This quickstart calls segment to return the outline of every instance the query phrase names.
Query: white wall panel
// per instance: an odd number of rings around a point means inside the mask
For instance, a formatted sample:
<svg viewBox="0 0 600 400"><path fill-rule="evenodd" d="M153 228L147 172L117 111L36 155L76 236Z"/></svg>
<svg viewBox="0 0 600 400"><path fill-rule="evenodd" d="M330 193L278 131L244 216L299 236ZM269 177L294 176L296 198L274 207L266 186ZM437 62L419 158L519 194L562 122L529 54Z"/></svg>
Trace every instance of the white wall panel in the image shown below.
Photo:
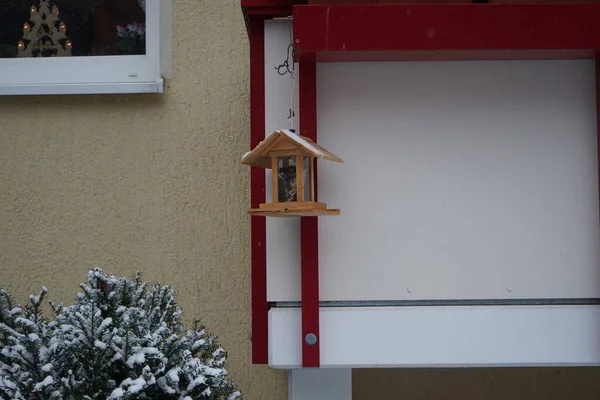
<svg viewBox="0 0 600 400"><path fill-rule="evenodd" d="M286 61L288 45L290 44L289 29L289 22L285 20L267 20L265 24L265 114L266 136L279 129L290 129L294 127L298 130L298 66L296 66L293 80L289 73L281 77L275 68ZM300 298L300 224L298 218L267 218L267 253L268 285L268 301L280 299L282 291L290 298ZM266 197L268 202L272 200L271 179L271 170L267 170L266 177ZM288 118L290 107L294 107L296 116L291 125ZM292 92L294 96L292 101Z"/></svg>
<svg viewBox="0 0 600 400"><path fill-rule="evenodd" d="M327 63L318 65L318 142L344 159L345 164L319 163L319 198L331 207L342 208L341 216L319 218L321 300L355 300L600 297L598 185L594 72L592 61L490 61L484 62ZM299 300L299 224L294 220L268 220L269 300ZM267 132L285 125L290 92L288 80L275 75L267 78ZM278 46L276 53L285 54L287 27L283 20L279 42L267 48L267 55Z"/></svg>
<svg viewBox="0 0 600 400"><path fill-rule="evenodd" d="M319 186L321 198L342 209L342 217L320 220L320 249L322 298L333 300L397 299L571 297L598 297L600 293L599 221L594 72L592 61L507 61L491 62L325 64L318 66L319 142L346 160L343 166L320 163Z"/></svg>
<svg viewBox="0 0 600 400"><path fill-rule="evenodd" d="M352 369L295 369L288 372L288 400L352 400Z"/></svg>
<svg viewBox="0 0 600 400"><path fill-rule="evenodd" d="M386 368L409 367L465 367L600 366L600 306L485 306L467 307L442 306L438 307L325 307L321 309L320 338L321 368ZM274 368L291 369L300 368L302 364L301 310L297 308L274 308L269 311L269 365Z"/></svg>

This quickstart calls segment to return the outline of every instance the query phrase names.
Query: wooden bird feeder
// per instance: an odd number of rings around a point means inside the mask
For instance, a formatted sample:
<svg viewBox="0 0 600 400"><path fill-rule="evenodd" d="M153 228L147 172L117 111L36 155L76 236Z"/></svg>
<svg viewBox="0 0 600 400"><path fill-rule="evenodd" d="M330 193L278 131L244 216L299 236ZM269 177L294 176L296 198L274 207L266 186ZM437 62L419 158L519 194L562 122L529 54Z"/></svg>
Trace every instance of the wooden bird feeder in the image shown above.
<svg viewBox="0 0 600 400"><path fill-rule="evenodd" d="M242 164L263 168L272 169L272 202L260 204L258 208L248 210L250 215L284 217L340 215L340 209L327 209L326 204L315 201L315 182L314 171L315 159L322 159L342 163L343 160L323 148L311 140L288 130L280 130L271 134L251 151L242 156Z"/></svg>

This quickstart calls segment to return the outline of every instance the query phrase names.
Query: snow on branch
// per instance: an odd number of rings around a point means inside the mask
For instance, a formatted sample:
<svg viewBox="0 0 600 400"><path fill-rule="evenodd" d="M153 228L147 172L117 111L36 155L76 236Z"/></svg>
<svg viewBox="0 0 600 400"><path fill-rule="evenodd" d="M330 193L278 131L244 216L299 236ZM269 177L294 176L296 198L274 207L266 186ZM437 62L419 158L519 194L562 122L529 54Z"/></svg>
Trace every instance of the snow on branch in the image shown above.
<svg viewBox="0 0 600 400"><path fill-rule="evenodd" d="M74 304L69 306L51 304L56 318L50 322L41 314L42 304L48 291L44 287L37 296L30 296L27 306L16 305L9 293L0 288L0 398L73 400L78 399L120 400L137 399L185 399L230 400L241 399L241 393L229 378L226 368L226 353L213 336L197 324L186 330L181 322L182 310L176 303L174 291L167 286L142 282L139 273L132 279L114 276L96 268L89 271Z"/></svg>

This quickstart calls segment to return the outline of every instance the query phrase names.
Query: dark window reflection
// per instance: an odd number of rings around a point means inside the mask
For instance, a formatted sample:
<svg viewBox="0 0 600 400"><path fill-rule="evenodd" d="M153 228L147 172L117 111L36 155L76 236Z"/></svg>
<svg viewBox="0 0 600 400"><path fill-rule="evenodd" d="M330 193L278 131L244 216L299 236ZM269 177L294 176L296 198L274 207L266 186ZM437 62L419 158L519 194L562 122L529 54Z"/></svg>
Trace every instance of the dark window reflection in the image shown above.
<svg viewBox="0 0 600 400"><path fill-rule="evenodd" d="M57 0L53 1L39 0L0 0L0 58L64 56L88 56L145 54L145 0ZM50 11L49 16L43 16L39 13L45 9ZM42 24L36 26L36 20Z"/></svg>
<svg viewBox="0 0 600 400"><path fill-rule="evenodd" d="M287 156L285 157L279 157L278 164L278 188L279 192L278 197L278 202L293 202L297 201L296 165L296 156Z"/></svg>
<svg viewBox="0 0 600 400"><path fill-rule="evenodd" d="M311 178L312 158L305 156L303 159L303 171L304 177L303 175L304 195L304 201L311 201Z"/></svg>

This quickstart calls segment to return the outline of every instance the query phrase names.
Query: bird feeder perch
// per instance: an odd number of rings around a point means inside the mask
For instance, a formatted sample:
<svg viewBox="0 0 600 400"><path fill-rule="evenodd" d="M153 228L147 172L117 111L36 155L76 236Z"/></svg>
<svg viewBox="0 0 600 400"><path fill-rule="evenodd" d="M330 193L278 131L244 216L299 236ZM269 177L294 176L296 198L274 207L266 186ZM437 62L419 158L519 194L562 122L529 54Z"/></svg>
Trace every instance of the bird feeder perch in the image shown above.
<svg viewBox="0 0 600 400"><path fill-rule="evenodd" d="M280 130L271 134L251 151L242 156L242 164L269 169L272 169L272 202L260 204L258 208L248 210L249 215L284 217L340 215L340 209L328 209L326 204L315 201L315 180L314 171L315 159L322 159L342 163L342 159L331 153L311 140L288 130Z"/></svg>

